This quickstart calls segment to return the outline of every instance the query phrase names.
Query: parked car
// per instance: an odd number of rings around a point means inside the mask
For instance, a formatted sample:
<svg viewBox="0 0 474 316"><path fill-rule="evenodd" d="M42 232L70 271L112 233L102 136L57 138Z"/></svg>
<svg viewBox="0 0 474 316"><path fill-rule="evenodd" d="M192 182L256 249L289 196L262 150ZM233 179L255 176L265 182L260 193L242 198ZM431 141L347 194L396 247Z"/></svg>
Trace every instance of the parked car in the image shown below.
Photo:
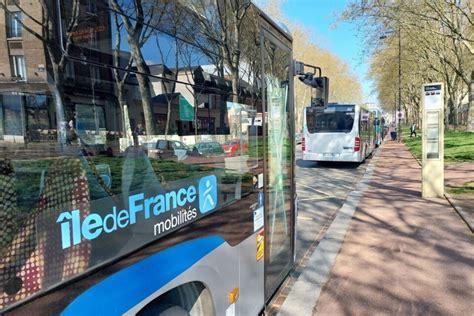
<svg viewBox="0 0 474 316"><path fill-rule="evenodd" d="M163 160L169 160L180 161L184 160L187 156L191 152L185 144L179 141L173 140L157 140L156 142L150 143L144 143L143 146L147 149L149 157L162 159Z"/></svg>
<svg viewBox="0 0 474 316"><path fill-rule="evenodd" d="M247 153L248 151L248 144L244 142L241 150L241 144L240 140L236 139L237 140L233 140L227 141L223 143L223 148L225 153L227 157L237 156L241 154L239 153Z"/></svg>
<svg viewBox="0 0 474 316"><path fill-rule="evenodd" d="M198 143L193 146L193 151L205 156L211 157L212 156L222 156L224 155L224 151L221 145L217 142L200 142L202 143Z"/></svg>
<svg viewBox="0 0 474 316"><path fill-rule="evenodd" d="M209 141L195 144L192 151L194 155L190 155L185 161L185 163L193 164L206 165L213 167L224 167L225 155L222 147L220 143L216 142Z"/></svg>

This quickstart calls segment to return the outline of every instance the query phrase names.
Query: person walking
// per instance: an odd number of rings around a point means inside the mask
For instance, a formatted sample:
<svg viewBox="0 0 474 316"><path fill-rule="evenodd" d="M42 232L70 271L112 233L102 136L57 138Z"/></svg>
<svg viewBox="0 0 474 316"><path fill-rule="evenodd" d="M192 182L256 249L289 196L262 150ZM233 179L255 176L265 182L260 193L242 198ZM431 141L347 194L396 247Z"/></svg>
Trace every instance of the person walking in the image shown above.
<svg viewBox="0 0 474 316"><path fill-rule="evenodd" d="M414 123L413 122L410 128L410 136L411 138L414 134L415 138L417 136L416 133L416 124Z"/></svg>

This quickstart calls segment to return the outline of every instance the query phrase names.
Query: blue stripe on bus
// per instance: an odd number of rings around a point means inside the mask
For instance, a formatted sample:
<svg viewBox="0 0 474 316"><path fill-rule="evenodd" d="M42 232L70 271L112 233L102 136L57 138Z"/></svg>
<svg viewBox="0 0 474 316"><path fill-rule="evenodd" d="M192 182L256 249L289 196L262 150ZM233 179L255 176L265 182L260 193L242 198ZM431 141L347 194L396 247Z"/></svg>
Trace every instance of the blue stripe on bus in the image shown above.
<svg viewBox="0 0 474 316"><path fill-rule="evenodd" d="M124 269L112 275L84 292L73 301L62 313L62 315L98 315L123 314L179 275L224 242L223 238L216 236L212 236L193 240L183 243L155 254Z"/></svg>

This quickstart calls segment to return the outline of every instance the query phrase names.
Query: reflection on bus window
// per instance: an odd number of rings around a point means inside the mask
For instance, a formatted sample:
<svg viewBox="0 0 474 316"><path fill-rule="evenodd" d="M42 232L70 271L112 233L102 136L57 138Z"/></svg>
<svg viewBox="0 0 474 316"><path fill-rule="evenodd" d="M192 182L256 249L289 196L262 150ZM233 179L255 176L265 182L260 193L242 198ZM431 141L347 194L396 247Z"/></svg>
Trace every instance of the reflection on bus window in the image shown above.
<svg viewBox="0 0 474 316"><path fill-rule="evenodd" d="M129 196L156 196L199 181L204 176L215 176L217 189L216 213L240 201L242 197L254 193L252 179L263 171L262 124L263 113L259 81L261 76L259 51L254 44L259 35L253 21L247 24L248 49L242 49L238 73L231 67L214 40L204 39L193 28L204 27L196 21L196 8L186 6L180 1L153 1L147 4L145 25L140 36L130 36L129 22L135 26L136 1L92 1L64 0L56 10L62 11L65 47L58 38L42 41L29 34L27 50L27 29L23 27L25 65L22 77L10 76L3 83L0 98L0 183L5 190L0 197L0 215L4 219L1 234L0 284L4 290L0 295L0 309L64 282L99 265L135 250L161 237L153 235L153 228L145 222L119 230L104 226L102 234L81 236L70 223L111 215L129 207ZM30 14L49 9L35 2L26 4L17 1L16 5ZM57 15L50 12L41 16L46 19ZM232 144L229 155L227 144Z"/></svg>

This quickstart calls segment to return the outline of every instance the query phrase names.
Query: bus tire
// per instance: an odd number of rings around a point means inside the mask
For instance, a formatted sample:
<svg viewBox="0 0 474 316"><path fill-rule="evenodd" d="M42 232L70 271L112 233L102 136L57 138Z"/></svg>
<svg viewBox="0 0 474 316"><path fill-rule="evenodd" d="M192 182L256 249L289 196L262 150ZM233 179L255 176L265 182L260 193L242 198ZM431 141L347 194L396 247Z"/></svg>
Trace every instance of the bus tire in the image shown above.
<svg viewBox="0 0 474 316"><path fill-rule="evenodd" d="M140 310L137 314L139 316L175 316L188 316L215 315L214 306L211 294L208 288L204 286L201 282L189 282L172 289L156 298Z"/></svg>
<svg viewBox="0 0 474 316"><path fill-rule="evenodd" d="M161 304L156 306L155 306L151 309L147 309L146 315L166 316L186 316L190 315L189 312L180 306L174 305ZM140 315L144 315L146 314L141 313Z"/></svg>

